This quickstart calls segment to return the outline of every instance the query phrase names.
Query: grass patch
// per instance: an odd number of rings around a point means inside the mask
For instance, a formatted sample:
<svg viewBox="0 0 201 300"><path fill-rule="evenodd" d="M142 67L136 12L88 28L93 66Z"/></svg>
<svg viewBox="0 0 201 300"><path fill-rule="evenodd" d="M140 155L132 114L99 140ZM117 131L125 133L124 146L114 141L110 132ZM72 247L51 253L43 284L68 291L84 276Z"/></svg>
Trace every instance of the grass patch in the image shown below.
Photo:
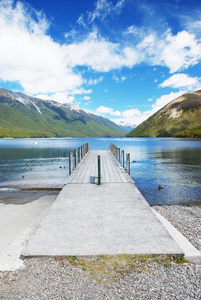
<svg viewBox="0 0 201 300"><path fill-rule="evenodd" d="M105 282L108 278L115 281L128 275L132 273L141 273L145 270L150 268L155 263L156 263L165 268L171 267L172 263L181 264L187 262L182 255L179 257L175 256L171 257L155 255L150 256L146 255L137 255L122 254L118 255L103 255L83 257L78 257L74 256L55 258L57 260L61 261L64 267L71 265L75 266L80 267L83 272L87 272L91 277L99 282Z"/></svg>
<svg viewBox="0 0 201 300"><path fill-rule="evenodd" d="M185 256L178 256L180 257L177 256L173 256L172 259L175 263L180 264L188 263L188 261L183 257Z"/></svg>

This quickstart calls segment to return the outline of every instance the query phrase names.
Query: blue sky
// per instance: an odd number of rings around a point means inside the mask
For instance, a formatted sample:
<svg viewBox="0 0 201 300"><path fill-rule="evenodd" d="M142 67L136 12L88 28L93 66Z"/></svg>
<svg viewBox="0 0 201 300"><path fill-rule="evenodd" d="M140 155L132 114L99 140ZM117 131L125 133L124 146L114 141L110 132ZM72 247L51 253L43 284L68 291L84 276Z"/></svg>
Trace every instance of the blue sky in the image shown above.
<svg viewBox="0 0 201 300"><path fill-rule="evenodd" d="M44 0L22 1L0 0L0 86L15 91L19 91L45 99L51 99L63 103L70 102L109 118L119 124L138 125L147 118L170 101L186 92L191 92L201 88L201 1L190 0L153 1L117 0L113 1L105 0L92 1L74 0L64 0L54 1Z"/></svg>

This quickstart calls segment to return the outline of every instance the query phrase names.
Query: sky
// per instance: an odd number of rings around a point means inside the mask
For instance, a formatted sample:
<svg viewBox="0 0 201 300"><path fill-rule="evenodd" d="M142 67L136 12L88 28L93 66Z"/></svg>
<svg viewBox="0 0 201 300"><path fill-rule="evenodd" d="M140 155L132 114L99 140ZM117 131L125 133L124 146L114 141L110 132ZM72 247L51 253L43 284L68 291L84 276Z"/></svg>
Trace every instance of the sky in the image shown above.
<svg viewBox="0 0 201 300"><path fill-rule="evenodd" d="M201 89L201 2L197 0L172 0L168 1L156 0L97 0L60 0L56 1L48 0L32 0L22 1L0 0L0 87L38 97L45 100L52 99L61 103L72 103L89 110L101 114L118 124L133 126L138 125L170 101L185 93Z"/></svg>

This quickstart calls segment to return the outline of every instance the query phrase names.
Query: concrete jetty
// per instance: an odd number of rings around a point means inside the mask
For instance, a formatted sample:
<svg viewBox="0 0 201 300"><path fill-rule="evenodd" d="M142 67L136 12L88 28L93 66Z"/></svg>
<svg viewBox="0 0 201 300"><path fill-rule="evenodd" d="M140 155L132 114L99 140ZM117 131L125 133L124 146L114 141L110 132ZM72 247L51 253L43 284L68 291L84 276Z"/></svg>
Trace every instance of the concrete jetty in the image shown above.
<svg viewBox="0 0 201 300"><path fill-rule="evenodd" d="M109 150L90 150L69 176L65 185L38 228L22 252L22 256L26 257L43 256L60 256L83 255L118 254L150 254L181 255L183 252L156 216L133 182L131 178ZM101 161L101 185L97 185L98 179L98 169L97 156L100 155Z"/></svg>

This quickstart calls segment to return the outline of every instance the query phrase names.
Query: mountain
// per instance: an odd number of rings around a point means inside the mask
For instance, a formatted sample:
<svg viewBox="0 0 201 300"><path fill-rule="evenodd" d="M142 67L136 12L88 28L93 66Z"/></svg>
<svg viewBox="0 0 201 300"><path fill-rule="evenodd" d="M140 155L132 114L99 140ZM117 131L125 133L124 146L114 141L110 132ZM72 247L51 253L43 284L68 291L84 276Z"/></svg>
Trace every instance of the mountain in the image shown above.
<svg viewBox="0 0 201 300"><path fill-rule="evenodd" d="M128 133L136 127L137 126L125 125L117 125L126 132Z"/></svg>
<svg viewBox="0 0 201 300"><path fill-rule="evenodd" d="M42 100L38 98L29 96L22 93L17 93L1 88L0 91L0 137L71 137L94 136L124 136L126 132L110 120L87 110L81 109L77 106L72 104L61 104L51 100Z"/></svg>
<svg viewBox="0 0 201 300"><path fill-rule="evenodd" d="M136 127L136 125L131 125L131 124L121 120L120 122L119 119L117 124L116 122L117 125L127 133L128 133Z"/></svg>
<svg viewBox="0 0 201 300"><path fill-rule="evenodd" d="M151 116L127 135L129 137L154 137L177 136L182 136L182 132L191 129L192 135L190 136L199 136L199 126L201 126L201 90L190 93L186 93L172 101L166 105L161 109L157 112ZM190 134L190 130L188 133Z"/></svg>
<svg viewBox="0 0 201 300"><path fill-rule="evenodd" d="M119 127L127 133L131 132L130 131L134 129L134 127L128 126L119 125Z"/></svg>

